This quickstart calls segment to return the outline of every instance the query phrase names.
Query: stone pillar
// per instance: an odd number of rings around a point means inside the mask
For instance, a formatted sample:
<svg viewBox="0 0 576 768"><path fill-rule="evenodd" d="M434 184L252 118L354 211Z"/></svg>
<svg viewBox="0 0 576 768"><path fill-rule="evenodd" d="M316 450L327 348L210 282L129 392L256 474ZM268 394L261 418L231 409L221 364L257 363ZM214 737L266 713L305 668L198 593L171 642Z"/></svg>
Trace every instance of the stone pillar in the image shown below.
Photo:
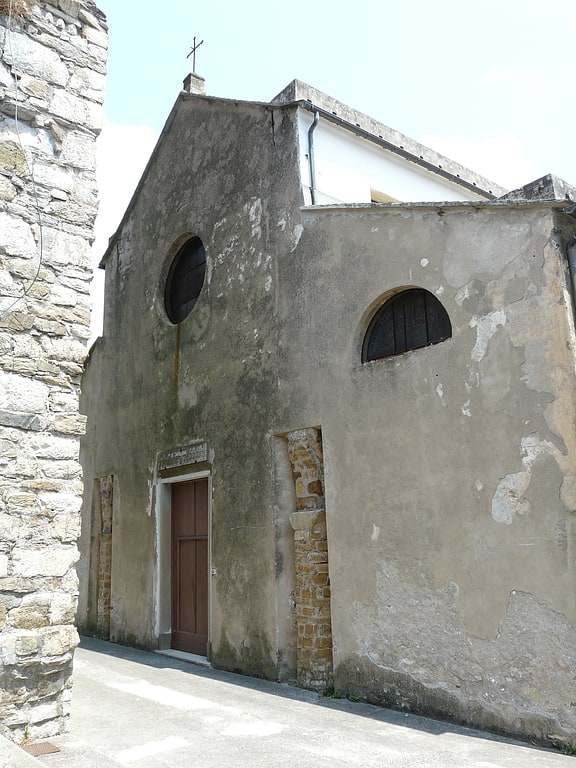
<svg viewBox="0 0 576 768"><path fill-rule="evenodd" d="M73 651L79 639L74 625L78 591L76 568L83 475L79 462L79 438L86 424L79 412L79 387L90 331L90 288L93 266L90 248L97 209L96 166L96 139L101 127L107 51L107 31L104 17L92 0L20 0L12 3L12 18L7 15L10 3L0 4L0 731L18 741L26 734L36 738L55 735L66 728L69 711Z"/></svg>
<svg viewBox="0 0 576 768"><path fill-rule="evenodd" d="M312 428L293 432L287 434L288 450L295 484L297 510L289 516L294 533L294 545L296 576L295 603L297 638L297 681L300 686L323 692L333 684L333 669L330 590L326 520L324 506L324 481L321 430Z"/></svg>

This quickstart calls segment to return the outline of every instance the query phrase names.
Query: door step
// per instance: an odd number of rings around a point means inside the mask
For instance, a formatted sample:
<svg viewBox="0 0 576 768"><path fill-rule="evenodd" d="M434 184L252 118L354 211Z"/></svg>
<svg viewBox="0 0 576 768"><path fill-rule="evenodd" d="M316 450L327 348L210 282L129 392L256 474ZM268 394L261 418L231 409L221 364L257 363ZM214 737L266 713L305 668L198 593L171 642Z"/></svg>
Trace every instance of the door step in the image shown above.
<svg viewBox="0 0 576 768"><path fill-rule="evenodd" d="M166 649L162 650L156 650L155 653L159 654L183 661L206 667L211 667L211 664L206 657L196 654L189 653L173 649Z"/></svg>

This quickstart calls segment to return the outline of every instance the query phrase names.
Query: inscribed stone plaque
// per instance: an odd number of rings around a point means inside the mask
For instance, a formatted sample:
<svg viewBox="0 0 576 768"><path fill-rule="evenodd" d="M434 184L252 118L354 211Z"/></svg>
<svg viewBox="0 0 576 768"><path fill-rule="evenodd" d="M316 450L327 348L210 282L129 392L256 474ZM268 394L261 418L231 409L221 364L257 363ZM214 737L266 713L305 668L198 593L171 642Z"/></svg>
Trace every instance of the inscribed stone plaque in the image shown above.
<svg viewBox="0 0 576 768"><path fill-rule="evenodd" d="M191 464L207 461L207 441L197 441L188 445L173 449L159 454L157 464L158 471L161 471Z"/></svg>

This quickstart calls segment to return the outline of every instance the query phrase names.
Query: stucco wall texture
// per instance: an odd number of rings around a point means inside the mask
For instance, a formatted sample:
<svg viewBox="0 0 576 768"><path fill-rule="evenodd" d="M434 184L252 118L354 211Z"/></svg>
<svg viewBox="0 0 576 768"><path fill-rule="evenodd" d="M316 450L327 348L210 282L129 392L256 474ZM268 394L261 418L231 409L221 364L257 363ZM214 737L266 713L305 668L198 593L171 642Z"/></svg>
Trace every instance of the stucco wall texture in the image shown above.
<svg viewBox="0 0 576 768"><path fill-rule="evenodd" d="M576 665L575 546L574 323L564 247L576 230L574 220L554 204L516 202L302 207L295 106L246 104L182 95L106 257L105 335L94 346L84 380L82 406L89 419L82 452L86 481L79 620L84 630L96 627L89 551L94 477L115 476L110 639L150 647L161 645L158 525L157 453L200 440L207 442L209 459L187 469L211 471L211 550L209 655L214 665L270 678L295 679L293 531L287 521L297 508L284 435L297 429L316 428L322 434L335 689L377 703L552 742L573 741L576 735L574 672ZM370 363L361 363L362 341L372 315L388 295L407 287L425 288L439 298L450 316L453 337L439 344ZM183 323L172 326L164 310L164 283L173 256L186 233L200 236L206 248L208 276L197 304Z"/></svg>

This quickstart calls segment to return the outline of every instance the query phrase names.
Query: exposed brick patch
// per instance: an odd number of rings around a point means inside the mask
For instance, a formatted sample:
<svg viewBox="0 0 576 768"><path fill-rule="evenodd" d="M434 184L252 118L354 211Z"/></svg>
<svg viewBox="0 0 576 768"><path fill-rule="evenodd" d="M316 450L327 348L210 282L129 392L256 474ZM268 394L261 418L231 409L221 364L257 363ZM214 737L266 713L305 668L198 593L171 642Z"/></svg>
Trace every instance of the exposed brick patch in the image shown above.
<svg viewBox="0 0 576 768"><path fill-rule="evenodd" d="M113 507L113 476L105 476L97 480L99 495L101 515L101 530L99 538L98 565L97 612L97 633L100 638L108 639L110 634L111 583L112 565L112 529Z"/></svg>
<svg viewBox="0 0 576 768"><path fill-rule="evenodd" d="M324 480L321 430L312 428L293 432L287 435L288 449L295 485L297 511L291 515L290 521L294 531L294 543L296 578L296 586L294 594L297 636L297 680L301 687L322 691L332 685L333 671L330 591L326 518L324 507Z"/></svg>

